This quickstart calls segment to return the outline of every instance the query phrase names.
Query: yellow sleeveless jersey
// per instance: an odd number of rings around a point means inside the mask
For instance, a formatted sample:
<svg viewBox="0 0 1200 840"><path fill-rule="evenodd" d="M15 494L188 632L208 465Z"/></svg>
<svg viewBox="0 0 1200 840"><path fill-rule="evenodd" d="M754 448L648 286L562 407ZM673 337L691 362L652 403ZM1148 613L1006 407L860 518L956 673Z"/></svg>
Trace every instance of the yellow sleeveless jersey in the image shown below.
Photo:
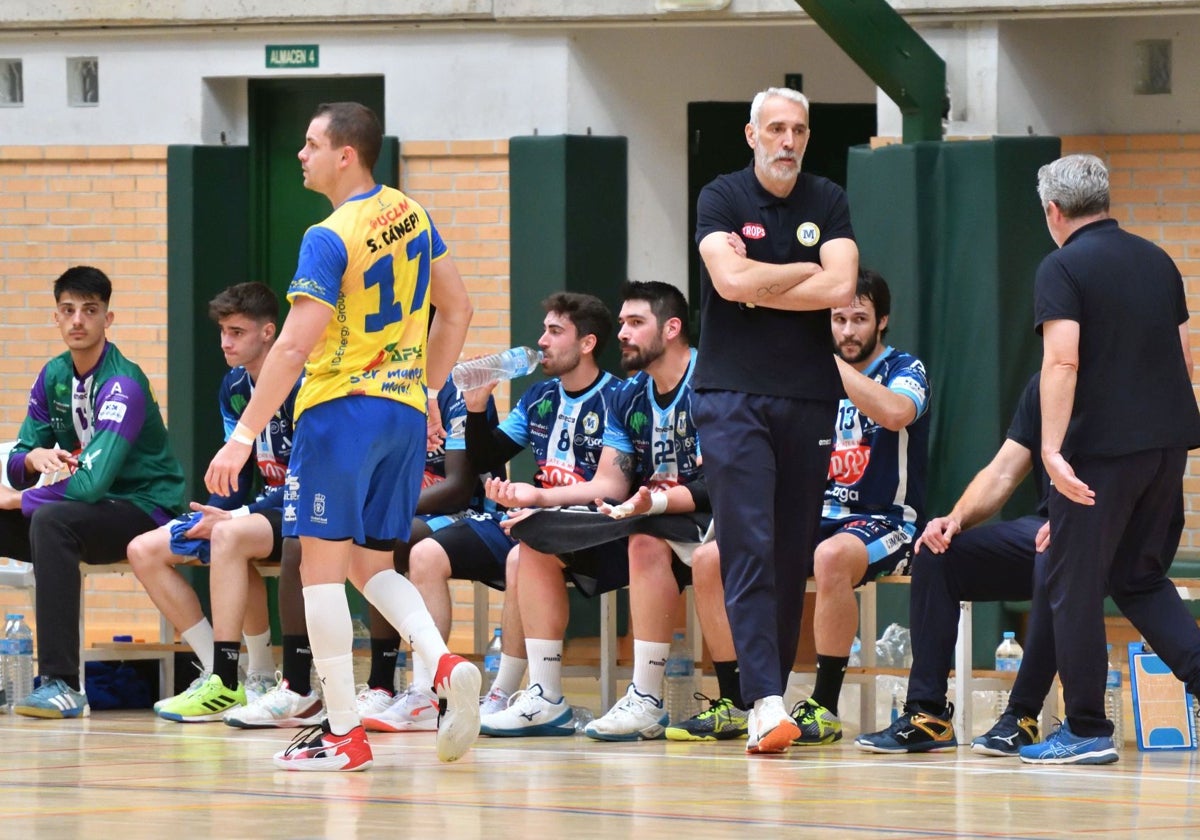
<svg viewBox="0 0 1200 840"><path fill-rule="evenodd" d="M307 407L349 395L365 395L393 399L425 412L425 348L429 317L428 289L432 262L446 255L447 249L424 208L398 190L378 184L372 191L350 198L322 222L307 229L302 241L297 271L287 293L289 302L302 295L327 304L334 312L323 337L314 348L305 365L305 381L297 397L295 411L297 419Z"/></svg>

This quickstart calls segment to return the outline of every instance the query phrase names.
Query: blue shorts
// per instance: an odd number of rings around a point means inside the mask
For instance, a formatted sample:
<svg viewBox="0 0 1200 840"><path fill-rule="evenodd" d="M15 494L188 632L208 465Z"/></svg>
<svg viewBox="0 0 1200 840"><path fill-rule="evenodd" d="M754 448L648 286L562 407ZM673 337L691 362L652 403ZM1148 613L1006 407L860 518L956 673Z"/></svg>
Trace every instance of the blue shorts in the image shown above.
<svg viewBox="0 0 1200 840"><path fill-rule="evenodd" d="M473 512L446 528L437 529L431 538L441 546L449 558L452 578L479 581L490 587L501 591L505 590L507 553L517 544L503 529L500 524L505 512Z"/></svg>
<svg viewBox="0 0 1200 840"><path fill-rule="evenodd" d="M854 516L842 519L821 519L819 540L823 541L839 533L847 533L856 537L866 546L868 554L868 567L865 575L855 586L860 586L880 576L908 574L916 532L915 524L880 516Z"/></svg>
<svg viewBox="0 0 1200 840"><path fill-rule="evenodd" d="M408 539L424 472L426 441L426 416L411 407L389 399L354 394L309 407L297 422L284 493L284 537L312 537L332 541L349 539L358 544L389 549L394 541Z"/></svg>

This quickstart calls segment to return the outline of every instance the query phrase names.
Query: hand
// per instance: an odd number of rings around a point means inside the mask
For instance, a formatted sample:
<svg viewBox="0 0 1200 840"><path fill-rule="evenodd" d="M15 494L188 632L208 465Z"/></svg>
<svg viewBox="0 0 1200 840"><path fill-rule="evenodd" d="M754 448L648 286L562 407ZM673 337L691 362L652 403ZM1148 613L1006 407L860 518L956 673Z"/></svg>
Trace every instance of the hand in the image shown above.
<svg viewBox="0 0 1200 840"><path fill-rule="evenodd" d="M443 426L437 392L430 391L428 395L427 414L427 450L437 450L443 445L446 438L446 432Z"/></svg>
<svg viewBox="0 0 1200 840"><path fill-rule="evenodd" d="M747 255L747 249L744 241L737 233L729 232L726 235L728 244L735 252L740 257L745 258Z"/></svg>
<svg viewBox="0 0 1200 840"><path fill-rule="evenodd" d="M500 520L500 525L502 529L506 534L510 534L511 528L518 523L526 519L539 511L539 508L513 508L506 513L505 517Z"/></svg>
<svg viewBox="0 0 1200 840"><path fill-rule="evenodd" d="M595 500L598 511L615 519L619 519L628 516L639 515L648 513L651 507L651 493L648 487L642 486L627 501L615 506L611 505L600 499Z"/></svg>
<svg viewBox="0 0 1200 840"><path fill-rule="evenodd" d="M0 510L21 510L21 504L22 492L7 486L0 485Z"/></svg>
<svg viewBox="0 0 1200 840"><path fill-rule="evenodd" d="M928 522L922 535L918 539L914 548L914 554L919 553L922 545L926 545L934 554L940 554L947 550L954 536L962 530L959 521L949 516L934 518Z"/></svg>
<svg viewBox="0 0 1200 840"><path fill-rule="evenodd" d="M486 480L484 488L486 497L500 505L510 508L539 507L543 505L542 491L529 483L513 482L503 478L493 477Z"/></svg>
<svg viewBox="0 0 1200 840"><path fill-rule="evenodd" d="M250 453L251 445L237 442L231 439L225 443L212 460L205 474L205 486L210 492L224 496L232 495L237 486L239 475Z"/></svg>
<svg viewBox="0 0 1200 840"><path fill-rule="evenodd" d="M1091 506L1095 504L1095 493L1081 480L1077 477L1072 467L1058 451L1043 458L1044 467L1050 479L1051 486L1069 500L1082 505Z"/></svg>
<svg viewBox="0 0 1200 840"><path fill-rule="evenodd" d="M192 501L189 506L193 511L201 513L201 517L194 524L184 535L190 539L211 539L212 530L217 522L233 518L230 512L213 506L205 505Z"/></svg>
<svg viewBox="0 0 1200 840"><path fill-rule="evenodd" d="M59 449L36 448L25 454L25 467L26 473L35 472L43 474L50 474L66 470L74 470L78 464L78 458L65 450Z"/></svg>
<svg viewBox="0 0 1200 840"><path fill-rule="evenodd" d="M463 391L464 402L468 411L476 413L487 411L488 401L499 383L493 382L486 385L476 388Z"/></svg>
<svg viewBox="0 0 1200 840"><path fill-rule="evenodd" d="M1050 524L1047 520L1039 529L1035 537L1035 548L1038 553L1043 552L1047 550L1050 544Z"/></svg>

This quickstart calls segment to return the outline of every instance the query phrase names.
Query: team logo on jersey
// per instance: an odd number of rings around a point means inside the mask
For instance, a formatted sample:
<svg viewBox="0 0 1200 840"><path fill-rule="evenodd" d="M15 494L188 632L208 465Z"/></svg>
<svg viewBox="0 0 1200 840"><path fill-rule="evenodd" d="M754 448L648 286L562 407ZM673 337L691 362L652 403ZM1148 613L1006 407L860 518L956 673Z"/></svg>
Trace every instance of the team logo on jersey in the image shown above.
<svg viewBox="0 0 1200 840"><path fill-rule="evenodd" d="M549 397L545 397L534 406L534 410L538 417L544 419L547 415L553 411L553 402Z"/></svg>
<svg viewBox="0 0 1200 840"><path fill-rule="evenodd" d="M119 395L124 396L123 391L117 381L114 381L111 387L110 395Z"/></svg>
<svg viewBox="0 0 1200 840"><path fill-rule="evenodd" d="M234 412L239 416L243 413L248 401L244 395L240 394L233 394L230 398L230 405Z"/></svg>
<svg viewBox="0 0 1200 840"><path fill-rule="evenodd" d="M820 229L816 224L809 222L804 222L797 229L796 234L798 241L803 245L807 247L815 246L820 241Z"/></svg>
<svg viewBox="0 0 1200 840"><path fill-rule="evenodd" d="M844 446L839 446L832 452L831 457L828 477L836 483L849 486L857 484L862 478L869 464L871 451L870 446L864 443L855 442Z"/></svg>
<svg viewBox="0 0 1200 840"><path fill-rule="evenodd" d="M124 403L113 400L109 400L102 404L97 416L97 422L111 421L119 424L123 419L125 415L127 407Z"/></svg>
<svg viewBox="0 0 1200 840"><path fill-rule="evenodd" d="M600 420L599 415L595 412L589 412L583 419L583 425L584 433L588 435L594 435L599 428Z"/></svg>
<svg viewBox="0 0 1200 840"><path fill-rule="evenodd" d="M635 411L630 414L627 424L630 432L640 436L643 431L647 426L649 422L647 415L640 411Z"/></svg>
<svg viewBox="0 0 1200 840"><path fill-rule="evenodd" d="M312 511L313 511L312 521L322 524L326 524L325 514L326 512L326 498L324 494L318 493L314 495Z"/></svg>
<svg viewBox="0 0 1200 840"><path fill-rule="evenodd" d="M676 418L675 429L675 434L681 438L685 437L687 430L687 412L680 412Z"/></svg>
<svg viewBox="0 0 1200 840"><path fill-rule="evenodd" d="M92 467L92 464L96 463L96 459L100 457L100 453L104 451L103 449L98 449L93 452L90 452L79 459L79 465L81 469L91 471Z"/></svg>
<svg viewBox="0 0 1200 840"><path fill-rule="evenodd" d="M765 238L766 234L765 226L760 223L752 222L746 222L742 228L742 236L744 239L759 240Z"/></svg>

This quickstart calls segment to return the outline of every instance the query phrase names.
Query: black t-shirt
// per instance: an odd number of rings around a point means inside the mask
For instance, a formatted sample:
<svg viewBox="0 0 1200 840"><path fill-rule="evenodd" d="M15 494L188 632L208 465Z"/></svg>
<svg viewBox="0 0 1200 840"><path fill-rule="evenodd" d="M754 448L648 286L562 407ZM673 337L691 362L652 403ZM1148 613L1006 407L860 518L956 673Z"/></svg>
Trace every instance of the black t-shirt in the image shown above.
<svg viewBox="0 0 1200 840"><path fill-rule="evenodd" d="M835 401L845 396L833 357L829 309L792 313L760 306L751 308L726 300L716 293L709 275L701 262L701 331L694 387L817 400ZM774 264L820 262L819 247L832 239L854 239L846 195L839 186L824 178L801 172L792 193L782 200L766 191L759 182L752 167L722 176L705 186L698 198L696 244L712 232L735 232L745 241L748 258Z"/></svg>
<svg viewBox="0 0 1200 840"><path fill-rule="evenodd" d="M1029 381L1021 396L1007 433L1006 437L1030 450L1031 454L1033 479L1038 496L1038 502L1036 511L1039 516L1048 518L1049 480L1040 455L1041 439L1041 425L1039 373L1035 373Z"/></svg>
<svg viewBox="0 0 1200 840"><path fill-rule="evenodd" d="M1058 250L1048 255L1038 267L1035 285L1035 326L1039 334L1046 321L1065 319L1080 324L1079 365L1073 409L1062 451L1065 455L1118 456L1151 449L1200 446L1200 417L1179 339L1179 326L1189 319L1181 275L1170 257L1156 244L1120 229L1115 220L1105 219L1079 228Z"/></svg>

